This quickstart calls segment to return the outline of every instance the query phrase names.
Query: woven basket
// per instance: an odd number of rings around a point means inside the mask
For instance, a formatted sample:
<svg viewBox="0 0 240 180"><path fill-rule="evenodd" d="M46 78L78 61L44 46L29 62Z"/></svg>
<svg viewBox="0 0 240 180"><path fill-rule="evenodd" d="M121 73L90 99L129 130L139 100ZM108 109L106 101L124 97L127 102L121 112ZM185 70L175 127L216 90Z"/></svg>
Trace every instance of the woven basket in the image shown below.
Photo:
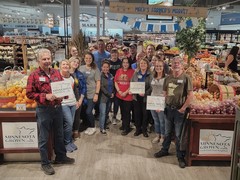
<svg viewBox="0 0 240 180"><path fill-rule="evenodd" d="M222 100L220 101L225 100L231 98L233 98L236 94L235 89L231 86L222 85L218 84L212 84L208 91L212 94L212 93L216 92L219 93L219 100Z"/></svg>

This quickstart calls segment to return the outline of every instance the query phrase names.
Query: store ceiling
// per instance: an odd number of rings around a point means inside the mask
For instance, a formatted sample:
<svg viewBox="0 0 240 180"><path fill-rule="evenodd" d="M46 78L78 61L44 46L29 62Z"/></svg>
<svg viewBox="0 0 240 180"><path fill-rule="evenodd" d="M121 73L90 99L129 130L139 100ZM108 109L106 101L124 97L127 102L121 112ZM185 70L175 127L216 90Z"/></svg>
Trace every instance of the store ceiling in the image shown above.
<svg viewBox="0 0 240 180"><path fill-rule="evenodd" d="M174 0L175 5L183 5L187 3L193 4L194 1L194 6L203 7L208 7L220 5L227 3L236 2L232 4L235 5L240 5L240 1L232 0ZM32 6L36 6L40 4L46 4L44 3L50 4L55 3L57 4L65 2L69 3L72 1L70 0L0 0L0 4L2 2L13 2L24 5ZM96 5L96 1L98 0L80 0L80 5ZM133 3L145 3L148 1L146 0L118 0L122 2ZM106 4L108 5L109 4L109 0L106 0ZM115 1L117 0L113 0Z"/></svg>

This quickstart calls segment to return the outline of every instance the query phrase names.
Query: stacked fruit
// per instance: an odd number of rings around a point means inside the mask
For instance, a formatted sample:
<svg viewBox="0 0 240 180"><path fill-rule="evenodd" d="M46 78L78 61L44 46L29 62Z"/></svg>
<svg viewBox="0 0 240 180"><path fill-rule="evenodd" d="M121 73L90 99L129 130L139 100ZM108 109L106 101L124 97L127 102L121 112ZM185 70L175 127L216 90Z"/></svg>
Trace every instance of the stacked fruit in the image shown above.
<svg viewBox="0 0 240 180"><path fill-rule="evenodd" d="M0 103L0 108L16 108L16 104L26 104L26 108L36 108L37 103L33 100L27 98L26 93L26 89L18 86L12 86L4 90L0 90L0 100L5 100L4 103ZM8 102L6 101L7 99L9 100Z"/></svg>

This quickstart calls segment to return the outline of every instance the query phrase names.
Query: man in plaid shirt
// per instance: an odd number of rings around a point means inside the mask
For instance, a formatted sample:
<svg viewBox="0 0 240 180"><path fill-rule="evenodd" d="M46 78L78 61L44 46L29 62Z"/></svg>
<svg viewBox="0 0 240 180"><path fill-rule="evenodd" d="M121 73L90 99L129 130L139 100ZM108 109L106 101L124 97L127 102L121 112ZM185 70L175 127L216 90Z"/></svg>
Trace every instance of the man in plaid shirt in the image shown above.
<svg viewBox="0 0 240 180"><path fill-rule="evenodd" d="M48 147L49 131L52 130L54 134L54 150L56 155L55 162L57 164L74 164L75 160L66 156L66 151L64 143L63 126L63 120L62 109L61 104L62 98L58 98L52 94L51 87L50 83L64 80L58 70L51 68L52 59L51 58L51 52L47 49L40 49L38 53L38 58L39 68L35 71L31 73L28 79L27 88L27 97L36 101L37 103L36 113L37 117L37 122L39 130L39 138L38 142L41 159L41 167L45 174L50 175L54 174L55 172L49 161L48 156Z"/></svg>

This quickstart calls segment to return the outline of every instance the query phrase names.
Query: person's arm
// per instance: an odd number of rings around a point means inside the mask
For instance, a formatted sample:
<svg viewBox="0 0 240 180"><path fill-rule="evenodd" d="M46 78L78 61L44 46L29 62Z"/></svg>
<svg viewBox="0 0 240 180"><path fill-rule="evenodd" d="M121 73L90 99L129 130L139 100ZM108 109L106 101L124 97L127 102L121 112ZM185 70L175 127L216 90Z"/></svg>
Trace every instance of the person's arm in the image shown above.
<svg viewBox="0 0 240 180"><path fill-rule="evenodd" d="M189 107L190 104L193 98L193 91L191 90L192 91L188 91L187 99L186 100L182 107L178 110L180 113L184 113L185 109L188 107Z"/></svg>
<svg viewBox="0 0 240 180"><path fill-rule="evenodd" d="M100 85L101 83L100 88L101 92L105 95L110 98L112 94L113 93L109 93L108 90L108 81L106 84L105 80L106 81L102 76L101 80Z"/></svg>
<svg viewBox="0 0 240 180"><path fill-rule="evenodd" d="M97 102L98 101L98 97L100 89L100 81L99 79L96 83L96 86L95 93L93 98L93 102Z"/></svg>
<svg viewBox="0 0 240 180"><path fill-rule="evenodd" d="M227 57L227 59L225 63L225 67L224 70L228 70L227 69L229 65L233 60L234 59L233 55L229 54Z"/></svg>

